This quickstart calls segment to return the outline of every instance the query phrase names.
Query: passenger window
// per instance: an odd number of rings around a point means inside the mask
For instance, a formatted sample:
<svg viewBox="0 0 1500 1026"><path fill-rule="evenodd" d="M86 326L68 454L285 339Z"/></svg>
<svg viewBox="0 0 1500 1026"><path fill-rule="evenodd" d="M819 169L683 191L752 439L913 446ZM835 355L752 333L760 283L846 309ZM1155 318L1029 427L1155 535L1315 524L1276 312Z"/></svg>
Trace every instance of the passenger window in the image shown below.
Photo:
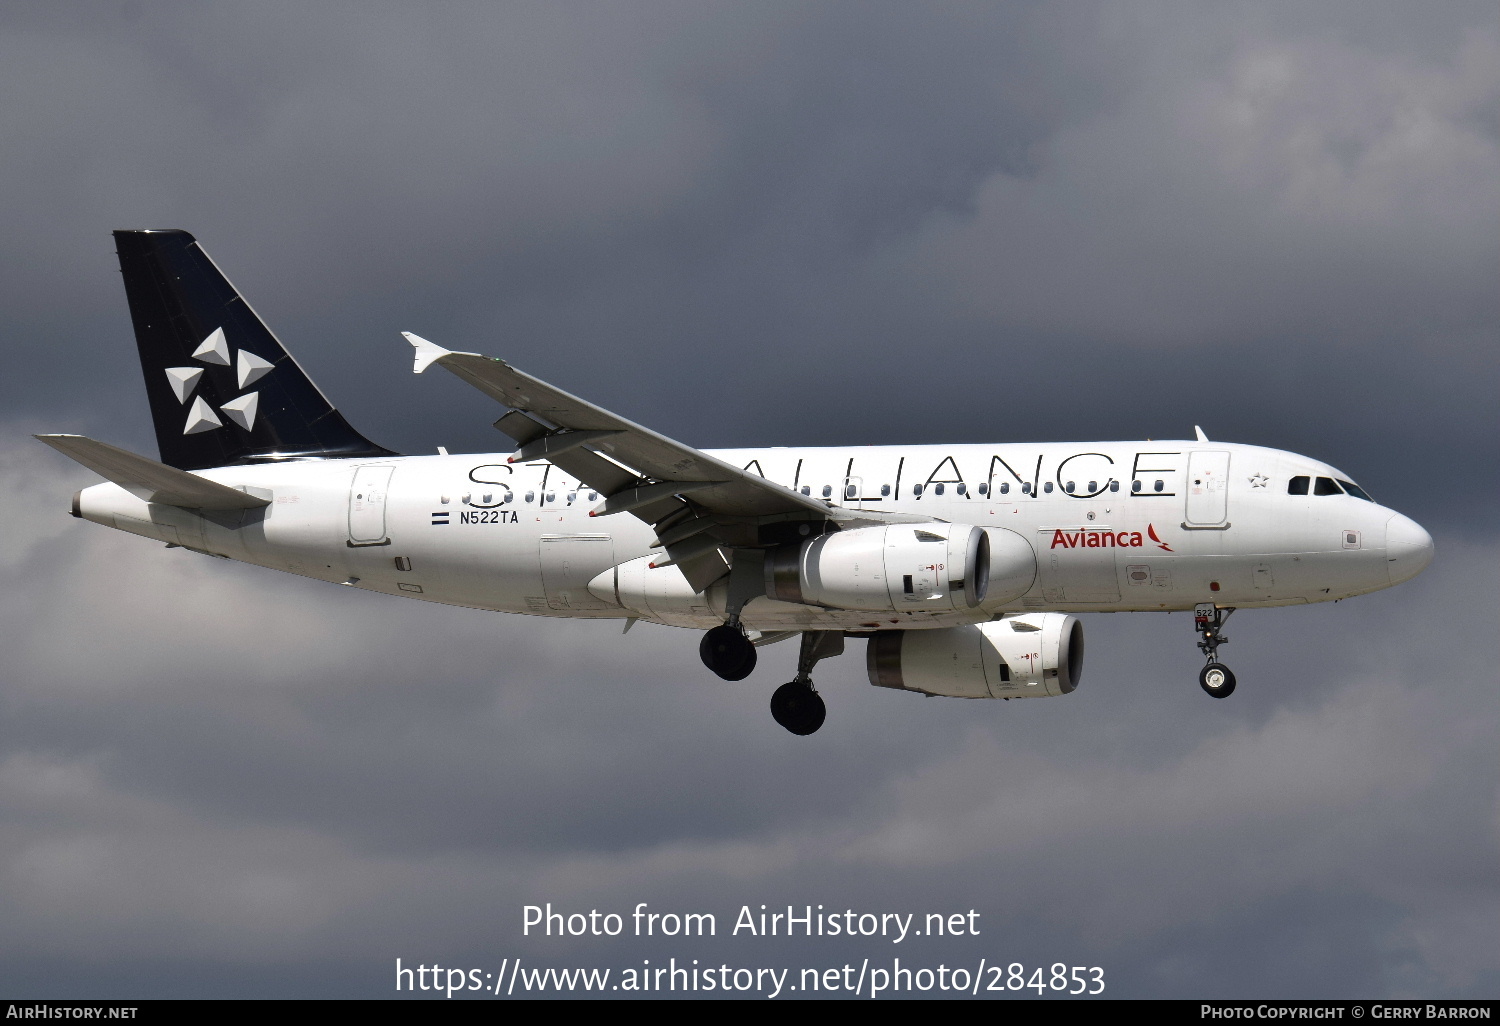
<svg viewBox="0 0 1500 1026"><path fill-rule="evenodd" d="M935 493L938 495L943 495L945 491L945 485L942 483L937 483L935 486Z"/></svg>
<svg viewBox="0 0 1500 1026"><path fill-rule="evenodd" d="M1091 480L1088 485L1088 491L1091 493L1095 493L1099 491L1097 486L1097 482Z"/></svg>
<svg viewBox="0 0 1500 1026"><path fill-rule="evenodd" d="M848 499L854 499L857 493L856 485L850 484L845 486L845 497Z"/></svg>
<svg viewBox="0 0 1500 1026"><path fill-rule="evenodd" d="M1065 486L1065 491L1069 494L1073 494L1075 491L1075 483L1072 481L1068 481Z"/></svg>
<svg viewBox="0 0 1500 1026"><path fill-rule="evenodd" d="M1291 477L1288 484L1288 494L1293 495L1307 495L1309 491L1310 477L1305 475Z"/></svg>
<svg viewBox="0 0 1500 1026"><path fill-rule="evenodd" d="M590 491L588 496L590 501L598 501L598 493L594 491Z"/></svg>
<svg viewBox="0 0 1500 1026"><path fill-rule="evenodd" d="M1002 482L1000 489L1001 494L1008 494L1010 487L1008 482Z"/></svg>
<svg viewBox="0 0 1500 1026"><path fill-rule="evenodd" d="M831 496L832 492L832 487L828 485L823 486L821 491L822 497L827 498Z"/></svg>
<svg viewBox="0 0 1500 1026"><path fill-rule="evenodd" d="M1044 488L1045 492L1050 493L1053 491L1053 483L1050 481L1044 483Z"/></svg>
<svg viewBox="0 0 1500 1026"><path fill-rule="evenodd" d="M1026 482L1022 484L1022 493L1027 495L1031 494L1032 487L1030 482Z"/></svg>
<svg viewBox="0 0 1500 1026"><path fill-rule="evenodd" d="M923 492L923 486L920 484L914 484L912 494L917 497L921 496Z"/></svg>
<svg viewBox="0 0 1500 1026"><path fill-rule="evenodd" d="M801 488L802 494L806 496L810 496L811 492L810 486L804 485Z"/></svg>
<svg viewBox="0 0 1500 1026"><path fill-rule="evenodd" d="M535 497L535 493L529 490L524 497L525 502L530 503L534 501Z"/></svg>
<svg viewBox="0 0 1500 1026"><path fill-rule="evenodd" d="M1339 485L1343 486L1344 491L1350 495L1368 501L1375 502L1363 489L1351 482L1341 479L1336 479Z"/></svg>
<svg viewBox="0 0 1500 1026"><path fill-rule="evenodd" d="M887 484L882 484L880 491L882 497L890 496L891 491L891 486Z"/></svg>
<svg viewBox="0 0 1500 1026"><path fill-rule="evenodd" d="M981 496L986 496L989 492L989 487L988 483L981 483L978 487L978 491Z"/></svg>
<svg viewBox="0 0 1500 1026"><path fill-rule="evenodd" d="M1139 493L1142 487L1142 483L1139 479L1132 482L1132 493Z"/></svg>
<svg viewBox="0 0 1500 1026"><path fill-rule="evenodd" d="M1324 477L1317 477L1314 487L1314 494L1320 496L1342 494L1342 491L1332 478Z"/></svg>
<svg viewBox="0 0 1500 1026"><path fill-rule="evenodd" d="M966 484L961 483L957 485L956 491L959 495L963 496L967 496L967 491Z"/></svg>
<svg viewBox="0 0 1500 1026"><path fill-rule="evenodd" d="M1154 490L1157 492L1162 492L1164 488L1164 481L1160 479L1157 479L1154 485Z"/></svg>
<svg viewBox="0 0 1500 1026"><path fill-rule="evenodd" d="M1109 491L1117 493L1119 490L1120 482L1116 480L1111 480L1109 484Z"/></svg>

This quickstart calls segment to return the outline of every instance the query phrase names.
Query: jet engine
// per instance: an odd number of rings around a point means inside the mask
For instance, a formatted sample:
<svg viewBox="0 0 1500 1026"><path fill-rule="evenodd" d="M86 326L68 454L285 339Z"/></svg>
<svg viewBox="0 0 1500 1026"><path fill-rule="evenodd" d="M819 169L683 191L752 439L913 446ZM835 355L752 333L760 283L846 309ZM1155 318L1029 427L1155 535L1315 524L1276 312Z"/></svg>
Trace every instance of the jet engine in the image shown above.
<svg viewBox="0 0 1500 1026"><path fill-rule="evenodd" d="M783 601L824 606L836 609L881 611L968 610L987 600L1010 601L1024 594L1036 577L1035 554L1025 539L1006 530L986 530L970 525L932 522L860 528L826 534L770 551L765 560L766 596ZM991 593L993 584L1000 584L1002 594Z"/></svg>
<svg viewBox="0 0 1500 1026"><path fill-rule="evenodd" d="M1074 616L1060 613L1015 614L999 620L976 625L926 630L880 631L871 636L867 651L867 667L870 683L879 686L914 691L929 695L971 698L1005 698L1053 696L1071 693L1080 681L1084 650L1082 623Z"/></svg>

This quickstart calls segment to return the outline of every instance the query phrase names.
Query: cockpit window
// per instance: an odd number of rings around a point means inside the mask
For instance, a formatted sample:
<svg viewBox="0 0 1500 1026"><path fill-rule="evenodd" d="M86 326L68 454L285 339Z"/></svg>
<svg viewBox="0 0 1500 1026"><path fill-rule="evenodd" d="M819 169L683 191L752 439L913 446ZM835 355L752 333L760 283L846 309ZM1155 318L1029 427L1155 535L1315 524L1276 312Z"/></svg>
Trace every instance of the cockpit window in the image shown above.
<svg viewBox="0 0 1500 1026"><path fill-rule="evenodd" d="M1309 491L1310 480L1309 476L1303 475L1299 475L1291 478L1288 484L1288 494L1293 495L1307 495Z"/></svg>
<svg viewBox="0 0 1500 1026"><path fill-rule="evenodd" d="M1342 494L1342 490L1333 479L1326 477L1317 477L1314 489L1314 494L1321 496Z"/></svg>
<svg viewBox="0 0 1500 1026"><path fill-rule="evenodd" d="M1345 492L1352 496L1362 499L1366 501L1375 502L1365 491L1355 484L1343 479L1336 479L1343 488Z"/></svg>

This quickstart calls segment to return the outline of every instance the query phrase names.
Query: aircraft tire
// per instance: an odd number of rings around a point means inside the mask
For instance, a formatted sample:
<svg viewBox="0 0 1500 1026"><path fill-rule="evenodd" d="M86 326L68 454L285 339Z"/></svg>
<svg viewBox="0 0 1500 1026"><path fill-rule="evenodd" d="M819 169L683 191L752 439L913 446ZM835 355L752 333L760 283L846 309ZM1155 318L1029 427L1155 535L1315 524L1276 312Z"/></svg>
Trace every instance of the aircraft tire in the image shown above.
<svg viewBox="0 0 1500 1026"><path fill-rule="evenodd" d="M700 657L707 668L724 680L737 681L745 679L755 668L757 661L757 652L750 640L737 628L724 624L709 630L700 641Z"/></svg>
<svg viewBox="0 0 1500 1026"><path fill-rule="evenodd" d="M795 735L804 736L814 733L822 726L826 717L826 704L807 682L793 681L781 686L773 695L770 705L773 717L776 722Z"/></svg>
<svg viewBox="0 0 1500 1026"><path fill-rule="evenodd" d="M1215 698L1226 698L1234 692L1236 684L1236 678L1232 671L1226 666L1217 662L1211 662L1204 667L1200 674L1200 685L1206 693Z"/></svg>

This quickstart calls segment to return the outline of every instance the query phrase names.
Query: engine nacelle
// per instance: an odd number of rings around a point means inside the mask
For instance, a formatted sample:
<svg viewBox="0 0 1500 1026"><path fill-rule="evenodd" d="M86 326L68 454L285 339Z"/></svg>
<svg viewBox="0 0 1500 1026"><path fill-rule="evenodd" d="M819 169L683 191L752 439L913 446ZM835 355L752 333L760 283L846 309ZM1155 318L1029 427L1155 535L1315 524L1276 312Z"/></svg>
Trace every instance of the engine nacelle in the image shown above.
<svg viewBox="0 0 1500 1026"><path fill-rule="evenodd" d="M839 609L879 611L968 610L995 596L990 593L991 584L997 575L1009 598L1017 598L1029 588L1036 572L1035 555L1026 540L1005 530L984 530L970 525L933 522L860 528L826 534L768 552L765 563L766 595L772 599Z"/></svg>
<svg viewBox="0 0 1500 1026"><path fill-rule="evenodd" d="M867 670L871 684L940 696L974 698L1007 698L1053 696L1072 693L1080 679L1084 650L1082 623L1074 616L1060 613L1016 614L985 624L928 630L880 631L870 637L867 653Z"/></svg>

